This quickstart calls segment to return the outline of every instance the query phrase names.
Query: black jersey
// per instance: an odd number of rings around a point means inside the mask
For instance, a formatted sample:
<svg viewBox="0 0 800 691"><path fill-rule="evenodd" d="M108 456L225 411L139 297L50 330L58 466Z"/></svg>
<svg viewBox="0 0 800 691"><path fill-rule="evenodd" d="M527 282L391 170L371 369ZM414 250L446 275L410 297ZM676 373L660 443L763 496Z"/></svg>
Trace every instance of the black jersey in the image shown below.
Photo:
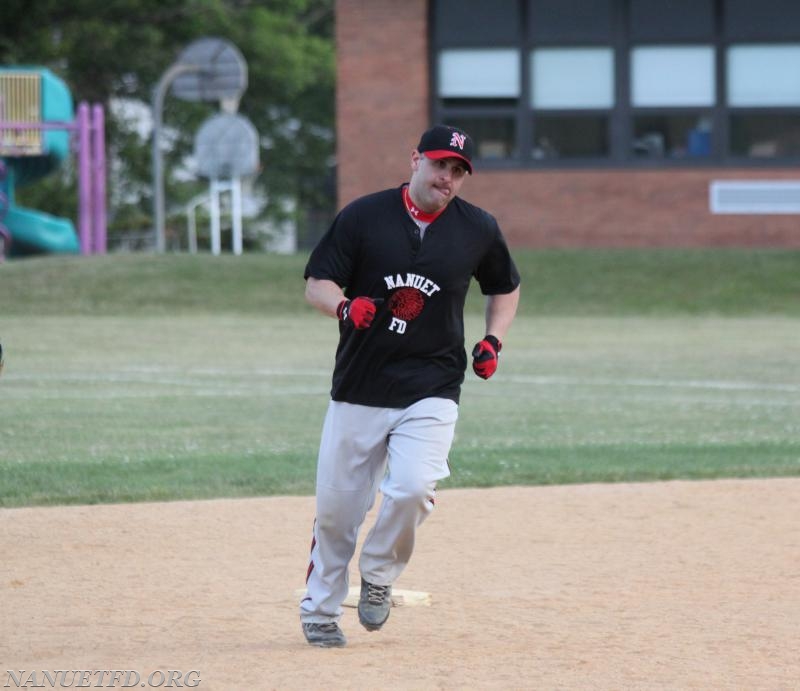
<svg viewBox="0 0 800 691"><path fill-rule="evenodd" d="M403 408L425 397L443 397L458 402L467 362L464 346L463 308L471 278L475 277L484 295L511 293L521 280L495 218L483 210L456 197L428 227L421 242L418 228L405 209L401 188L382 191L360 198L343 208L312 253L305 269L305 277L332 280L344 289L347 298L362 296L384 299L370 328L358 331L350 324L341 322L331 393L333 400L372 406Z"/></svg>

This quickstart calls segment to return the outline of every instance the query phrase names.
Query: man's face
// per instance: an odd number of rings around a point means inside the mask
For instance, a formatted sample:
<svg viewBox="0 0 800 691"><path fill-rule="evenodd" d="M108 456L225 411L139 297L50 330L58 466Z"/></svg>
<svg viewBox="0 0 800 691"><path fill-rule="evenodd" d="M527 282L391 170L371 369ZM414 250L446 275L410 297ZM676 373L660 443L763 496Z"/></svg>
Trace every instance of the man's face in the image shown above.
<svg viewBox="0 0 800 691"><path fill-rule="evenodd" d="M412 173L409 185L409 192L414 202L426 213L434 213L445 207L458 193L467 174L467 170L461 158L453 157L442 159L430 159L414 149L411 156L411 163Z"/></svg>

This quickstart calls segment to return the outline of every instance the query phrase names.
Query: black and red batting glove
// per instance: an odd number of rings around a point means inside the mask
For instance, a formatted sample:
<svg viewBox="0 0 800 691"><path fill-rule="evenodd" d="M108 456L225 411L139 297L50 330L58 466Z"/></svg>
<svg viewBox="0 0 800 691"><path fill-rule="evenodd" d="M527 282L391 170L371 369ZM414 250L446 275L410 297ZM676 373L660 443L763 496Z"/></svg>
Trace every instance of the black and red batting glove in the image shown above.
<svg viewBox="0 0 800 691"><path fill-rule="evenodd" d="M378 307L383 301L382 299L376 299L360 296L349 300L345 299L337 307L336 314L340 321L352 323L355 328L360 330L368 328L372 323Z"/></svg>
<svg viewBox="0 0 800 691"><path fill-rule="evenodd" d="M498 365L498 355L502 348L501 342L494 335L486 335L483 340L477 343L472 351L473 363L473 369L476 374L483 379L487 379L495 373Z"/></svg>

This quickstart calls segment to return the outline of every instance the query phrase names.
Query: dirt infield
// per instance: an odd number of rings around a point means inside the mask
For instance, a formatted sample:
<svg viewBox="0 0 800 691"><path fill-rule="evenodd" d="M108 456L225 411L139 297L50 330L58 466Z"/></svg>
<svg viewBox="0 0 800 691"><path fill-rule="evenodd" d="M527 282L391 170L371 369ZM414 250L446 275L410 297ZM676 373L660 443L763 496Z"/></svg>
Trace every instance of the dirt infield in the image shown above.
<svg viewBox="0 0 800 691"><path fill-rule="evenodd" d="M414 559L397 587L431 592L432 606L395 608L383 632L369 633L359 627L354 609L347 609L342 623L350 644L340 651L309 648L301 635L294 592L303 583L314 501L307 497L10 510L0 511L3 557L0 587L0 688L33 671L45 689L44 671L108 670L135 671L145 685L168 687L161 673L174 669L202 689L738 689L800 689L800 479L782 479L440 491L435 512L422 530ZM110 676L95 675L90 682L109 684Z"/></svg>

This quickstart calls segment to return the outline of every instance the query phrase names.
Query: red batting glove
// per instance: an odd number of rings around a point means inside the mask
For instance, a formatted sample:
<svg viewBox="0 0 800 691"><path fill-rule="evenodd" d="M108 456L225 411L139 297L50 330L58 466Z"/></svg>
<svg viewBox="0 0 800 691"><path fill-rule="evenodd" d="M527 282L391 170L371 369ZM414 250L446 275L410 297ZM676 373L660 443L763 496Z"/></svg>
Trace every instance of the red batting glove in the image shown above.
<svg viewBox="0 0 800 691"><path fill-rule="evenodd" d="M336 313L340 321L352 323L356 329L362 330L367 328L371 325L376 313L377 307L384 301L381 299L374 299L367 297L360 296L349 300L343 300L337 308Z"/></svg>
<svg viewBox="0 0 800 691"><path fill-rule="evenodd" d="M473 362L473 369L476 374L483 379L487 379L495 373L498 365L498 355L502 348L501 342L494 335L487 335L483 340L476 344L472 352Z"/></svg>

